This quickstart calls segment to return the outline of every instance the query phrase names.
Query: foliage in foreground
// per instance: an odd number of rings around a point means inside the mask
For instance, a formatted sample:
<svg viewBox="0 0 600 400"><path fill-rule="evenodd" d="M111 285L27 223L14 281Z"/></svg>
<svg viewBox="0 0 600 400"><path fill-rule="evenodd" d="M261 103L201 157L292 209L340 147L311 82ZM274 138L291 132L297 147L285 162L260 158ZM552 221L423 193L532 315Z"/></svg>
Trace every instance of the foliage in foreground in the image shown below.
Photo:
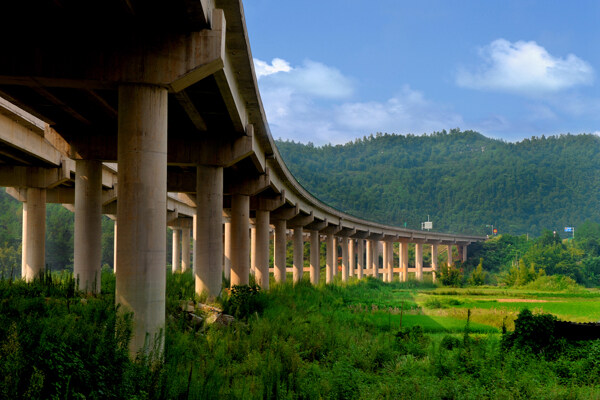
<svg viewBox="0 0 600 400"><path fill-rule="evenodd" d="M164 362L153 364L141 358L131 362L127 356L126 343L131 322L115 309L113 296L86 297L74 291L72 281L56 278L27 285L21 282L0 281L0 398L29 398L236 399L366 399L397 398L574 398L599 396L600 343L596 341L582 346L561 346L550 358L547 351L526 351L524 346L509 346L496 335L473 334L468 326L442 334L431 334L421 326L381 322L401 297L403 310L414 310L415 282L385 284L372 278L342 286L312 287L308 284L274 286L270 293L253 294L249 288L237 290L224 303L237 296L263 298L264 310L254 309L231 326L193 326L179 306L180 300L192 300L192 277L188 274L167 276L168 309ZM103 285L114 285L114 278L104 275Z"/></svg>

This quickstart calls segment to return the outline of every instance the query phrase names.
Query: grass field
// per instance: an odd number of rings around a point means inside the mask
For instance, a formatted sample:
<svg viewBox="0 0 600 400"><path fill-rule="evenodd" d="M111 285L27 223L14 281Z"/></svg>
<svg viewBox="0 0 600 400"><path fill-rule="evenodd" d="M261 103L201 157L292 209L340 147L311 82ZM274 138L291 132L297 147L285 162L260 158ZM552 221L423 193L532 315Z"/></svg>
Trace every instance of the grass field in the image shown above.
<svg viewBox="0 0 600 400"><path fill-rule="evenodd" d="M102 296L87 296L73 291L73 281L59 279L31 284L0 281L0 398L177 399L493 399L563 399L600 398L600 341L574 345L556 341L553 354L504 347L500 328L504 325L510 330L519 311L524 307L537 311L551 312L562 319L593 321L597 319L599 293L591 290L553 292L494 288L439 288L429 283L384 283L370 278L314 287L307 283L274 285L268 293L259 293L240 300L249 307L239 315L232 306L237 295L221 299L218 305L237 315L237 320L230 326L191 323L180 302L195 299L191 273L173 275L167 272L167 316L164 359L156 363L143 357L132 362L128 357L126 341L131 323L114 308L114 277L110 272L102 277Z"/></svg>

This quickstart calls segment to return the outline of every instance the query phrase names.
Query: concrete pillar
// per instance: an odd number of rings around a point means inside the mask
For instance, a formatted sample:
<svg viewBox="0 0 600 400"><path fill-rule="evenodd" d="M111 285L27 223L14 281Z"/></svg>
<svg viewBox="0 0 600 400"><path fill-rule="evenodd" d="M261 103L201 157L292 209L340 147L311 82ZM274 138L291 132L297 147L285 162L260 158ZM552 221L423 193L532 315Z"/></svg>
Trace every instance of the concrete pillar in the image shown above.
<svg viewBox="0 0 600 400"><path fill-rule="evenodd" d="M302 280L304 264L304 250L303 231L303 227L296 227L293 231L293 279L294 285Z"/></svg>
<svg viewBox="0 0 600 400"><path fill-rule="evenodd" d="M132 355L141 349L152 349L156 343L161 350L164 340L166 278L165 269L166 247L167 155L167 88L143 85L123 85L118 87L118 195L117 214L118 222L116 292L115 301L122 306L122 310L134 312L133 333L129 348Z"/></svg>
<svg viewBox="0 0 600 400"><path fill-rule="evenodd" d="M311 231L310 234L310 280L312 285L318 285L320 276L320 236L318 231Z"/></svg>
<svg viewBox="0 0 600 400"><path fill-rule="evenodd" d="M256 265L256 230L255 225L250 224L250 274L255 275Z"/></svg>
<svg viewBox="0 0 600 400"><path fill-rule="evenodd" d="M117 221L115 218L114 223L114 231L113 250L113 272L116 276L117 268L117 233L118 229L117 225Z"/></svg>
<svg viewBox="0 0 600 400"><path fill-rule="evenodd" d="M350 238L348 242L349 267L349 271L348 276L350 277L356 274L356 261L355 240L351 238Z"/></svg>
<svg viewBox="0 0 600 400"><path fill-rule="evenodd" d="M250 249L249 226L249 195L235 194L232 195L231 210L231 252L230 256L231 262L231 286L236 285L249 285L249 253ZM219 241L222 235L219 235ZM222 225L219 222L219 227Z"/></svg>
<svg viewBox="0 0 600 400"><path fill-rule="evenodd" d="M371 275L373 275L373 270L372 272L373 264L373 241L369 240L366 240L366 257L365 261L366 269L371 269Z"/></svg>
<svg viewBox="0 0 600 400"><path fill-rule="evenodd" d="M467 253L467 245L463 245L461 246L462 252L462 261L463 263L467 261L468 254Z"/></svg>
<svg viewBox="0 0 600 400"><path fill-rule="evenodd" d="M174 228L172 230L172 273L176 273L176 272L180 271L180 260L181 238L181 230Z"/></svg>
<svg viewBox="0 0 600 400"><path fill-rule="evenodd" d="M198 218L196 214L194 214L192 220L192 271L192 275L195 276L196 272L196 261L198 257L197 254L197 247Z"/></svg>
<svg viewBox="0 0 600 400"><path fill-rule="evenodd" d="M190 229L185 227L182 231L182 244L181 249L182 247L181 266L181 272L184 273L189 269L190 265Z"/></svg>
<svg viewBox="0 0 600 400"><path fill-rule="evenodd" d="M102 162L95 160L76 160L75 195L74 252L74 275L78 282L79 289L88 292L100 293L101 284L102 233Z"/></svg>
<svg viewBox="0 0 600 400"><path fill-rule="evenodd" d="M431 250L432 270L432 281L435 283L437 279L438 269L438 245L436 244L432 244L431 246Z"/></svg>
<svg viewBox="0 0 600 400"><path fill-rule="evenodd" d="M372 260L373 272L373 276L375 279L379 279L379 248L380 242L378 241L372 241Z"/></svg>
<svg viewBox="0 0 600 400"><path fill-rule="evenodd" d="M420 243L416 243L415 246L415 256L416 276L416 280L421 281L423 280L423 245Z"/></svg>
<svg viewBox="0 0 600 400"><path fill-rule="evenodd" d="M340 240L342 251L342 279L343 283L348 281L349 273L349 259L348 238L344 237L343 236Z"/></svg>
<svg viewBox="0 0 600 400"><path fill-rule="evenodd" d="M333 271L335 264L334 260L335 254L334 248L335 246L335 237L331 234L327 234L326 241L326 283L329 284L333 282Z"/></svg>
<svg viewBox="0 0 600 400"><path fill-rule="evenodd" d="M256 218L255 222L256 232L256 249L255 282L264 290L269 290L269 212L264 210L256 210Z"/></svg>
<svg viewBox="0 0 600 400"><path fill-rule="evenodd" d="M26 282L30 282L43 271L45 264L45 232L46 210L46 193L45 189L27 188L27 201L23 203L22 251L22 277Z"/></svg>
<svg viewBox="0 0 600 400"><path fill-rule="evenodd" d="M231 279L231 221L227 220L224 224L224 248L223 263L223 267L224 277L229 280Z"/></svg>
<svg viewBox="0 0 600 400"><path fill-rule="evenodd" d="M194 264L195 290L196 294L200 295L204 292L211 298L219 295L222 287L223 245L223 228L222 224L223 202L223 168L211 166L197 166L196 197L196 210L197 222L195 228L196 232L196 247Z"/></svg>
<svg viewBox="0 0 600 400"><path fill-rule="evenodd" d="M274 223L275 228L274 237L274 277L276 282L283 283L286 281L286 259L287 233L286 220L276 220Z"/></svg>
<svg viewBox="0 0 600 400"><path fill-rule="evenodd" d="M338 265L339 267L338 250L339 240L338 238L334 236L333 255L333 265L332 274L334 279L337 274L338 276Z"/></svg>
<svg viewBox="0 0 600 400"><path fill-rule="evenodd" d="M392 282L393 278L393 242L384 241L383 244L384 266L386 273L385 277L387 282Z"/></svg>
<svg viewBox="0 0 600 400"><path fill-rule="evenodd" d="M357 246L357 277L358 279L362 279L364 271L365 260L365 243L364 239L358 239Z"/></svg>
<svg viewBox="0 0 600 400"><path fill-rule="evenodd" d="M447 263L448 267L452 266L453 262L452 255L452 245L447 245Z"/></svg>
<svg viewBox="0 0 600 400"><path fill-rule="evenodd" d="M401 268L401 275L402 273L401 281L405 283L408 279L408 243L406 242L400 242L399 245L400 260Z"/></svg>

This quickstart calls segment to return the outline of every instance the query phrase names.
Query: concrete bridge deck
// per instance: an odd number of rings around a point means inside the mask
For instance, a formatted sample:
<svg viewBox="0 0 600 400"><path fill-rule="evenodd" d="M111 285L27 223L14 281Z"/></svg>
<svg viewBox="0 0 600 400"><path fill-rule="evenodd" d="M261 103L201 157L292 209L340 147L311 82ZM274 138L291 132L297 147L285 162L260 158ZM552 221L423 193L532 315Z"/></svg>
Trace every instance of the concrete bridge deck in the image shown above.
<svg viewBox="0 0 600 400"><path fill-rule="evenodd" d="M372 267L381 252L386 280L394 276L392 242L400 242L399 272L402 280L408 277L408 243L415 243L416 279L423 279L422 247L429 244L436 255L439 245L458 246L464 258L468 243L485 239L477 236L409 230L363 220L329 207L307 192L290 174L274 143L259 94L242 6L239 0L195 0L68 2L41 0L32 5L28 2L11 2L1 8L14 19L10 26L27 26L26 33L5 35L0 62L0 96L30 113L0 111L0 185L17 188L10 192L24 201L23 276L28 280L43 268L43 234L45 202L74 203L75 219L75 271L84 290L97 291L100 262L100 219L103 212L116 217L116 301L134 313L136 322L132 350L142 348L148 335L155 335L164 325L166 223L173 225L175 249L183 244L183 263L189 262L186 244L192 227L196 292L217 296L221 289L223 271L233 284L248 284L251 265L261 286L268 287L269 227L274 226L274 276L279 283L285 281L285 250L288 230L293 230L295 282L303 276L302 246L307 231L311 245L311 282L318 283L320 237L325 237L327 248L326 282L333 280L338 248L342 249L342 279L355 272L360 278L367 269L378 277L380 269ZM175 251L174 266L179 265L179 251ZM437 256L431 269L437 270Z"/></svg>

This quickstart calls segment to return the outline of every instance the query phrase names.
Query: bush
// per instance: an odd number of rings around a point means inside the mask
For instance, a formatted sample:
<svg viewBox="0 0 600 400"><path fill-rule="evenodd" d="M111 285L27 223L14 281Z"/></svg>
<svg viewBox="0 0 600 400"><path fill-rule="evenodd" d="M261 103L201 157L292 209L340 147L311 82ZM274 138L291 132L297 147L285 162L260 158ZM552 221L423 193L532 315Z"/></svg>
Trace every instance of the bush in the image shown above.
<svg viewBox="0 0 600 400"><path fill-rule="evenodd" d="M519 314L515 322L515 331L503 334L502 343L504 349L515 349L552 358L560 353L564 343L564 339L557 338L554 334L555 330L555 323L557 319L554 315L548 314L541 314L535 315L528 309L523 309Z"/></svg>
<svg viewBox="0 0 600 400"><path fill-rule="evenodd" d="M245 319L250 315L256 313L262 313L265 307L265 299L260 291L260 287L256 285L234 285L231 289L230 296L225 300L223 305L224 313L232 315L238 319Z"/></svg>
<svg viewBox="0 0 600 400"><path fill-rule="evenodd" d="M460 347L461 343L459 339L455 337L450 335L445 335L440 343L440 347L447 350L452 350L452 349Z"/></svg>
<svg viewBox="0 0 600 400"><path fill-rule="evenodd" d="M403 328L395 334L395 344L401 354L409 354L415 357L421 358L427 355L427 348L430 342L429 336L425 335L422 327L417 325L409 328Z"/></svg>

